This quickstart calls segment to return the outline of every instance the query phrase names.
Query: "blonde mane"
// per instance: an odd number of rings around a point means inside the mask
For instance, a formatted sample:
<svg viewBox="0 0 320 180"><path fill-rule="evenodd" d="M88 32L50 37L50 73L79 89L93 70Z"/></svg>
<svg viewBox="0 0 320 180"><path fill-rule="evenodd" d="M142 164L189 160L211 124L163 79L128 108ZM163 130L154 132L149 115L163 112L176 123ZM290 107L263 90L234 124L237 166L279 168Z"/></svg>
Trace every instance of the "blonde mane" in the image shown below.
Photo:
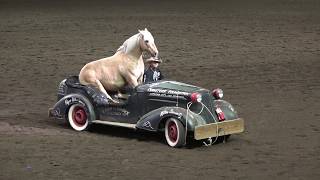
<svg viewBox="0 0 320 180"><path fill-rule="evenodd" d="M138 33L132 36L123 43L117 50L118 51L116 52L121 51L126 54L132 50L132 49L136 48L138 43L139 43L140 33Z"/></svg>

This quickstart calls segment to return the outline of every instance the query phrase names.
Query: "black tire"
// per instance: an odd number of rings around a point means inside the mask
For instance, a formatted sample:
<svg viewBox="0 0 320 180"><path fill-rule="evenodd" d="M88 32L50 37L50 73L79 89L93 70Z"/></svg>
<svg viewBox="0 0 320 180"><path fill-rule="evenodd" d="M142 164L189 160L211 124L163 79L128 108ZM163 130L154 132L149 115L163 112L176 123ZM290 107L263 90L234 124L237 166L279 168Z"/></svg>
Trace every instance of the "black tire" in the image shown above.
<svg viewBox="0 0 320 180"><path fill-rule="evenodd" d="M83 131L88 129L90 124L89 120L90 114L87 113L86 108L86 107L79 103L77 103L71 105L68 111L67 118L70 125L74 130L79 131Z"/></svg>
<svg viewBox="0 0 320 180"><path fill-rule="evenodd" d="M182 123L178 120L174 118L170 118L166 121L165 126L165 135L166 141L168 145L175 148L183 146L186 144L185 133L186 133L185 128Z"/></svg>

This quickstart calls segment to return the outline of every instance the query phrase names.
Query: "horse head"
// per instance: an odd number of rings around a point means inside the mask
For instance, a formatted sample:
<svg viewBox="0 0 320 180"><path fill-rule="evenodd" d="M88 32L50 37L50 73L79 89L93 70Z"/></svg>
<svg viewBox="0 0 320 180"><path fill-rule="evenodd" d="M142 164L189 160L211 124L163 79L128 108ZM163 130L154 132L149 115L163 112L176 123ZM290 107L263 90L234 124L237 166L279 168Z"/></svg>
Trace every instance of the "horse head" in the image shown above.
<svg viewBox="0 0 320 180"><path fill-rule="evenodd" d="M143 51L147 51L148 52L154 57L156 57L158 55L158 51L154 41L154 39L152 35L147 29L146 27L144 30L139 30L140 36L141 36L140 41L140 46Z"/></svg>

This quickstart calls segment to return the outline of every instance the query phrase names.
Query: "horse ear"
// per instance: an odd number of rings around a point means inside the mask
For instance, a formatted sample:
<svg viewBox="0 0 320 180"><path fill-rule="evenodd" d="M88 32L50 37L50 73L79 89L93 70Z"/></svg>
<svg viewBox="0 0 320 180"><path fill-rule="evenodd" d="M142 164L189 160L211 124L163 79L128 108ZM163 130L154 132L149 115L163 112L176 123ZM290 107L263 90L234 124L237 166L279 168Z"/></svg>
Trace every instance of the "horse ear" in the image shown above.
<svg viewBox="0 0 320 180"><path fill-rule="evenodd" d="M142 36L143 39L144 37L143 30L138 30L140 35Z"/></svg>
<svg viewBox="0 0 320 180"><path fill-rule="evenodd" d="M148 31L147 27L146 29L145 27L145 31Z"/></svg>

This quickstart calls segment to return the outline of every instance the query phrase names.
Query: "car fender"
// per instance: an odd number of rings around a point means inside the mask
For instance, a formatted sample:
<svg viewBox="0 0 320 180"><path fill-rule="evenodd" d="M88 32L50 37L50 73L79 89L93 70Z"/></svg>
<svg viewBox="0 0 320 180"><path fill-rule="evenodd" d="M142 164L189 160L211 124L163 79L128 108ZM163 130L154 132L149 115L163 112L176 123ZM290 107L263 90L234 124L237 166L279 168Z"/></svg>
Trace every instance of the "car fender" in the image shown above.
<svg viewBox="0 0 320 180"><path fill-rule="evenodd" d="M226 120L228 120L237 119L238 117L237 111L236 111L230 103L224 100L219 99L221 100L216 100L212 101L214 102L214 107L217 108L217 107L221 108L221 109L224 113Z"/></svg>
<svg viewBox="0 0 320 180"><path fill-rule="evenodd" d="M80 94L69 94L60 99L53 107L54 108L49 109L49 117L54 117L60 119L66 119L66 115L68 112L69 107L74 104L78 103L83 105L86 112L89 116L89 121L92 121L96 119L94 109L90 101L84 96Z"/></svg>
<svg viewBox="0 0 320 180"><path fill-rule="evenodd" d="M188 126L187 127L188 132L189 131L193 131L196 126L206 124L206 122L201 116L194 113L190 111L188 113L187 109L179 107L163 107L156 109L146 114L142 117L140 119L137 123L136 126L137 129L141 129L149 131L157 131L161 130L164 126L165 120L171 117L175 118L180 121L185 126L187 121Z"/></svg>

